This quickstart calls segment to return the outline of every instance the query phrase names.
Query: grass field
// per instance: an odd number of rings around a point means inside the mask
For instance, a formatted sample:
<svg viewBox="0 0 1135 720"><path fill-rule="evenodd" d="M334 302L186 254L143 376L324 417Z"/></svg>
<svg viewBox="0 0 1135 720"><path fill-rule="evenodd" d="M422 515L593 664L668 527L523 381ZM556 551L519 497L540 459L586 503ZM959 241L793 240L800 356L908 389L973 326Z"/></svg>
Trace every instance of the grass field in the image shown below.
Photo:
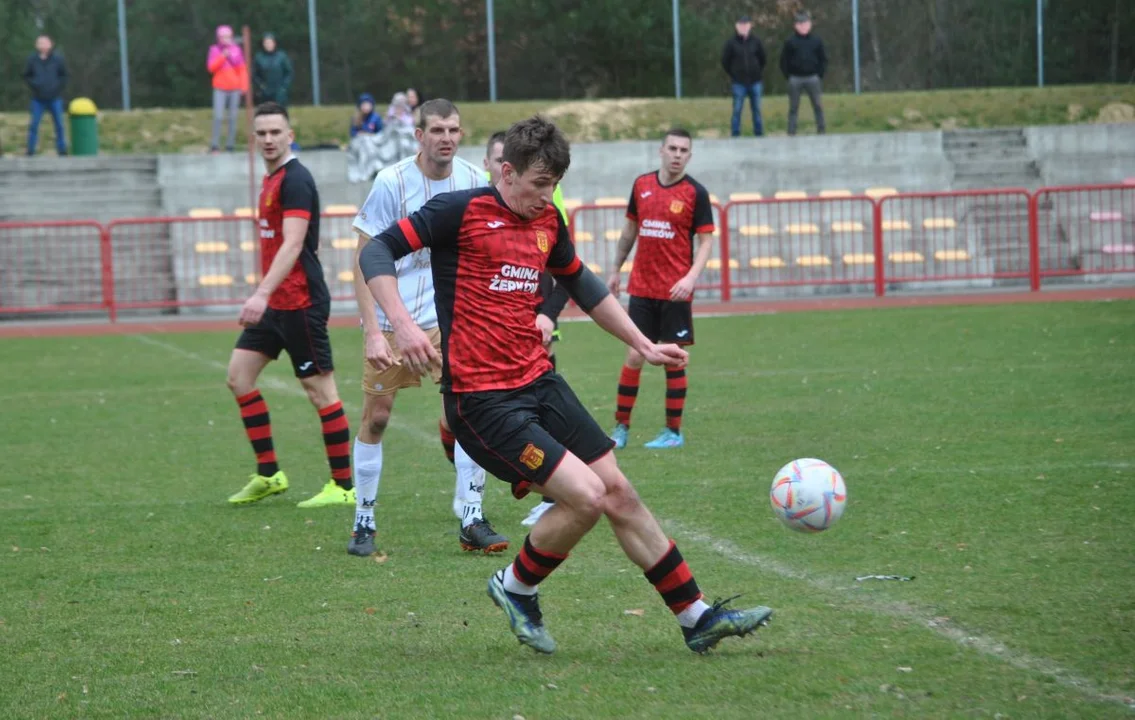
<svg viewBox="0 0 1135 720"><path fill-rule="evenodd" d="M1065 124L1079 122L1118 122L1135 120L1135 85L1092 85L1037 88L997 88L861 94L830 93L824 99L829 133L841 133ZM535 112L547 113L575 142L653 138L673 124L682 124L701 137L728 137L731 99L724 96L683 99L637 99L581 101L469 102L460 104L469 142L483 143L491 133ZM104 153L205 152L208 148L212 111L204 107L191 109L142 109L127 113L111 109L100 113L100 143ZM293 123L301 145L345 144L352 107L351 106L292 107ZM20 152L26 142L28 117L26 112L0 113L0 142L8 152ZM761 103L767 133L785 135L787 120L787 97L767 95ZM41 126L40 148L51 153L55 143L50 121ZM800 133L815 132L807 102L801 112Z"/></svg>
<svg viewBox="0 0 1135 720"><path fill-rule="evenodd" d="M709 598L744 593L738 604L769 604L778 614L758 638L726 642L706 657L686 651L675 622L639 571L622 558L605 524L543 586L544 613L561 649L545 658L517 645L483 591L487 577L507 559L463 555L449 509L453 480L435 439L438 396L430 390L404 394L388 437L378 519L384 563L345 555L352 511L295 508L327 475L316 418L282 365L273 366L261 386L270 405L280 459L293 481L290 493L238 510L224 503L252 468L252 458L222 376L234 333L3 340L0 355L5 372L0 506L0 718L104 717L657 718L849 717L1130 718L1135 710L1135 369L1134 302L830 312L700 320L691 373L686 449L666 454L640 449L663 421L661 372L646 373L629 447L618 460L681 547ZM773 474L787 459L820 456L844 472L851 497L846 514L833 530L813 537L790 532L773 519L766 496ZM560 345L561 369L605 425L610 421L620 357L618 344L590 324L570 324ZM341 388L355 424L359 407L358 331L333 332ZM517 544L530 501L514 502L501 482L486 489L487 512ZM867 574L913 575L914 582L855 582Z"/></svg>

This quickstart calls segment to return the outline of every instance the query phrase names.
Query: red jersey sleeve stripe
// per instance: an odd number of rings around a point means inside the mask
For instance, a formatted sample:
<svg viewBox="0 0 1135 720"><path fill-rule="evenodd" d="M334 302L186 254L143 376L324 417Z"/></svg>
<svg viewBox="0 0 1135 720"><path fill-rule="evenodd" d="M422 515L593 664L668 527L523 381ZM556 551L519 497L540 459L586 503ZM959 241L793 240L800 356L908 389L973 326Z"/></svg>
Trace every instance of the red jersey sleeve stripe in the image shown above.
<svg viewBox="0 0 1135 720"><path fill-rule="evenodd" d="M549 271L554 275L562 275L564 276L571 275L579 271L582 263L577 255L567 267L563 268L549 268Z"/></svg>
<svg viewBox="0 0 1135 720"><path fill-rule="evenodd" d="M716 230L715 225L711 224L708 224L697 227L695 231L696 234L711 234Z"/></svg>
<svg viewBox="0 0 1135 720"><path fill-rule="evenodd" d="M284 211L283 216L284 218L291 217L300 218L306 220L310 220L311 214L309 211L300 209L290 209Z"/></svg>
<svg viewBox="0 0 1135 720"><path fill-rule="evenodd" d="M398 221L398 226L405 237L413 252L422 249L423 245L421 239L408 216Z"/></svg>

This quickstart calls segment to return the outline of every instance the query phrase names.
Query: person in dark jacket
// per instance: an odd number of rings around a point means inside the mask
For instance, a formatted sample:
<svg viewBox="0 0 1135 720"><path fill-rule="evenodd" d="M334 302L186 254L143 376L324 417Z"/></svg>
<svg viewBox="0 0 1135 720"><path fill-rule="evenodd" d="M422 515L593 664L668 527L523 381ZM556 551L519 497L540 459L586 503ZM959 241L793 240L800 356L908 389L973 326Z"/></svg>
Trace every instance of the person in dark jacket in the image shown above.
<svg viewBox="0 0 1135 720"><path fill-rule="evenodd" d="M68 73L62 56L53 50L52 40L47 35L41 35L35 40L36 51L27 60L23 74L24 79L31 91L31 117L28 134L27 155L34 155L37 150L39 125L45 112L51 112L54 127L57 151L59 155L67 155L67 148L63 125L63 105L62 94L68 79Z"/></svg>
<svg viewBox="0 0 1135 720"><path fill-rule="evenodd" d="M736 34L726 41L722 53L721 64L732 83L733 107L731 125L731 133L733 137L739 137L741 128L741 116L746 96L750 100L754 136L763 136L763 125L760 107L763 71L766 64L766 53L760 40L752 32L751 18L747 15L742 15L735 24Z"/></svg>
<svg viewBox="0 0 1135 720"><path fill-rule="evenodd" d="M359 134L377 134L383 131L384 125L382 117L376 110L374 96L368 93L364 93L359 96L356 113L352 117L350 129L350 137L354 138Z"/></svg>
<svg viewBox="0 0 1135 720"><path fill-rule="evenodd" d="M279 49L275 35L267 32L262 39L262 50L256 54L253 64L253 86L255 103L275 102L286 108L289 103L289 93L293 78L293 68L290 59L286 53Z"/></svg>
<svg viewBox="0 0 1135 720"><path fill-rule="evenodd" d="M796 15L795 34L787 40L782 49L780 60L780 67L789 84L788 90L789 100L788 131L789 136L796 134L797 120L801 92L806 92L812 105L818 134L823 134L825 130L825 122L822 103L822 80L826 71L827 59L822 40L812 32L811 13L801 12Z"/></svg>

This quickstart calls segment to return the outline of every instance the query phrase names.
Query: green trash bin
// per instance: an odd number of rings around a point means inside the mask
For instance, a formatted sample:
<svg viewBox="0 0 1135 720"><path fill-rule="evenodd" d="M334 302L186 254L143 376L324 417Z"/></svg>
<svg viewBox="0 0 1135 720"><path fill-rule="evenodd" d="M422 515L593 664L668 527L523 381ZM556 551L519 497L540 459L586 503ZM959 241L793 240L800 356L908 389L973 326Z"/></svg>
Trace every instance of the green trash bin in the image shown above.
<svg viewBox="0 0 1135 720"><path fill-rule="evenodd" d="M69 105L68 109L70 124L71 146L71 154L78 156L90 156L97 155L99 143L98 138L98 130L97 109L93 101L87 98L75 98Z"/></svg>

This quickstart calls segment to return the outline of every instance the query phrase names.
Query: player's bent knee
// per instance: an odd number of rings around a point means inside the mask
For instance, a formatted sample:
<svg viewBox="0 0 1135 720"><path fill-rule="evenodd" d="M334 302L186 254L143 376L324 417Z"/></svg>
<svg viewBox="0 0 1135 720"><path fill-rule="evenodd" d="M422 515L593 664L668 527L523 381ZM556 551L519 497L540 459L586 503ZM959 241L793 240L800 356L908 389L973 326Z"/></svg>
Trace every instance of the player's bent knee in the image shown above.
<svg viewBox="0 0 1135 720"><path fill-rule="evenodd" d="M640 508L642 504L637 492L625 477L620 474L618 478L605 483L606 489L604 511L608 516L618 518L633 514Z"/></svg>

